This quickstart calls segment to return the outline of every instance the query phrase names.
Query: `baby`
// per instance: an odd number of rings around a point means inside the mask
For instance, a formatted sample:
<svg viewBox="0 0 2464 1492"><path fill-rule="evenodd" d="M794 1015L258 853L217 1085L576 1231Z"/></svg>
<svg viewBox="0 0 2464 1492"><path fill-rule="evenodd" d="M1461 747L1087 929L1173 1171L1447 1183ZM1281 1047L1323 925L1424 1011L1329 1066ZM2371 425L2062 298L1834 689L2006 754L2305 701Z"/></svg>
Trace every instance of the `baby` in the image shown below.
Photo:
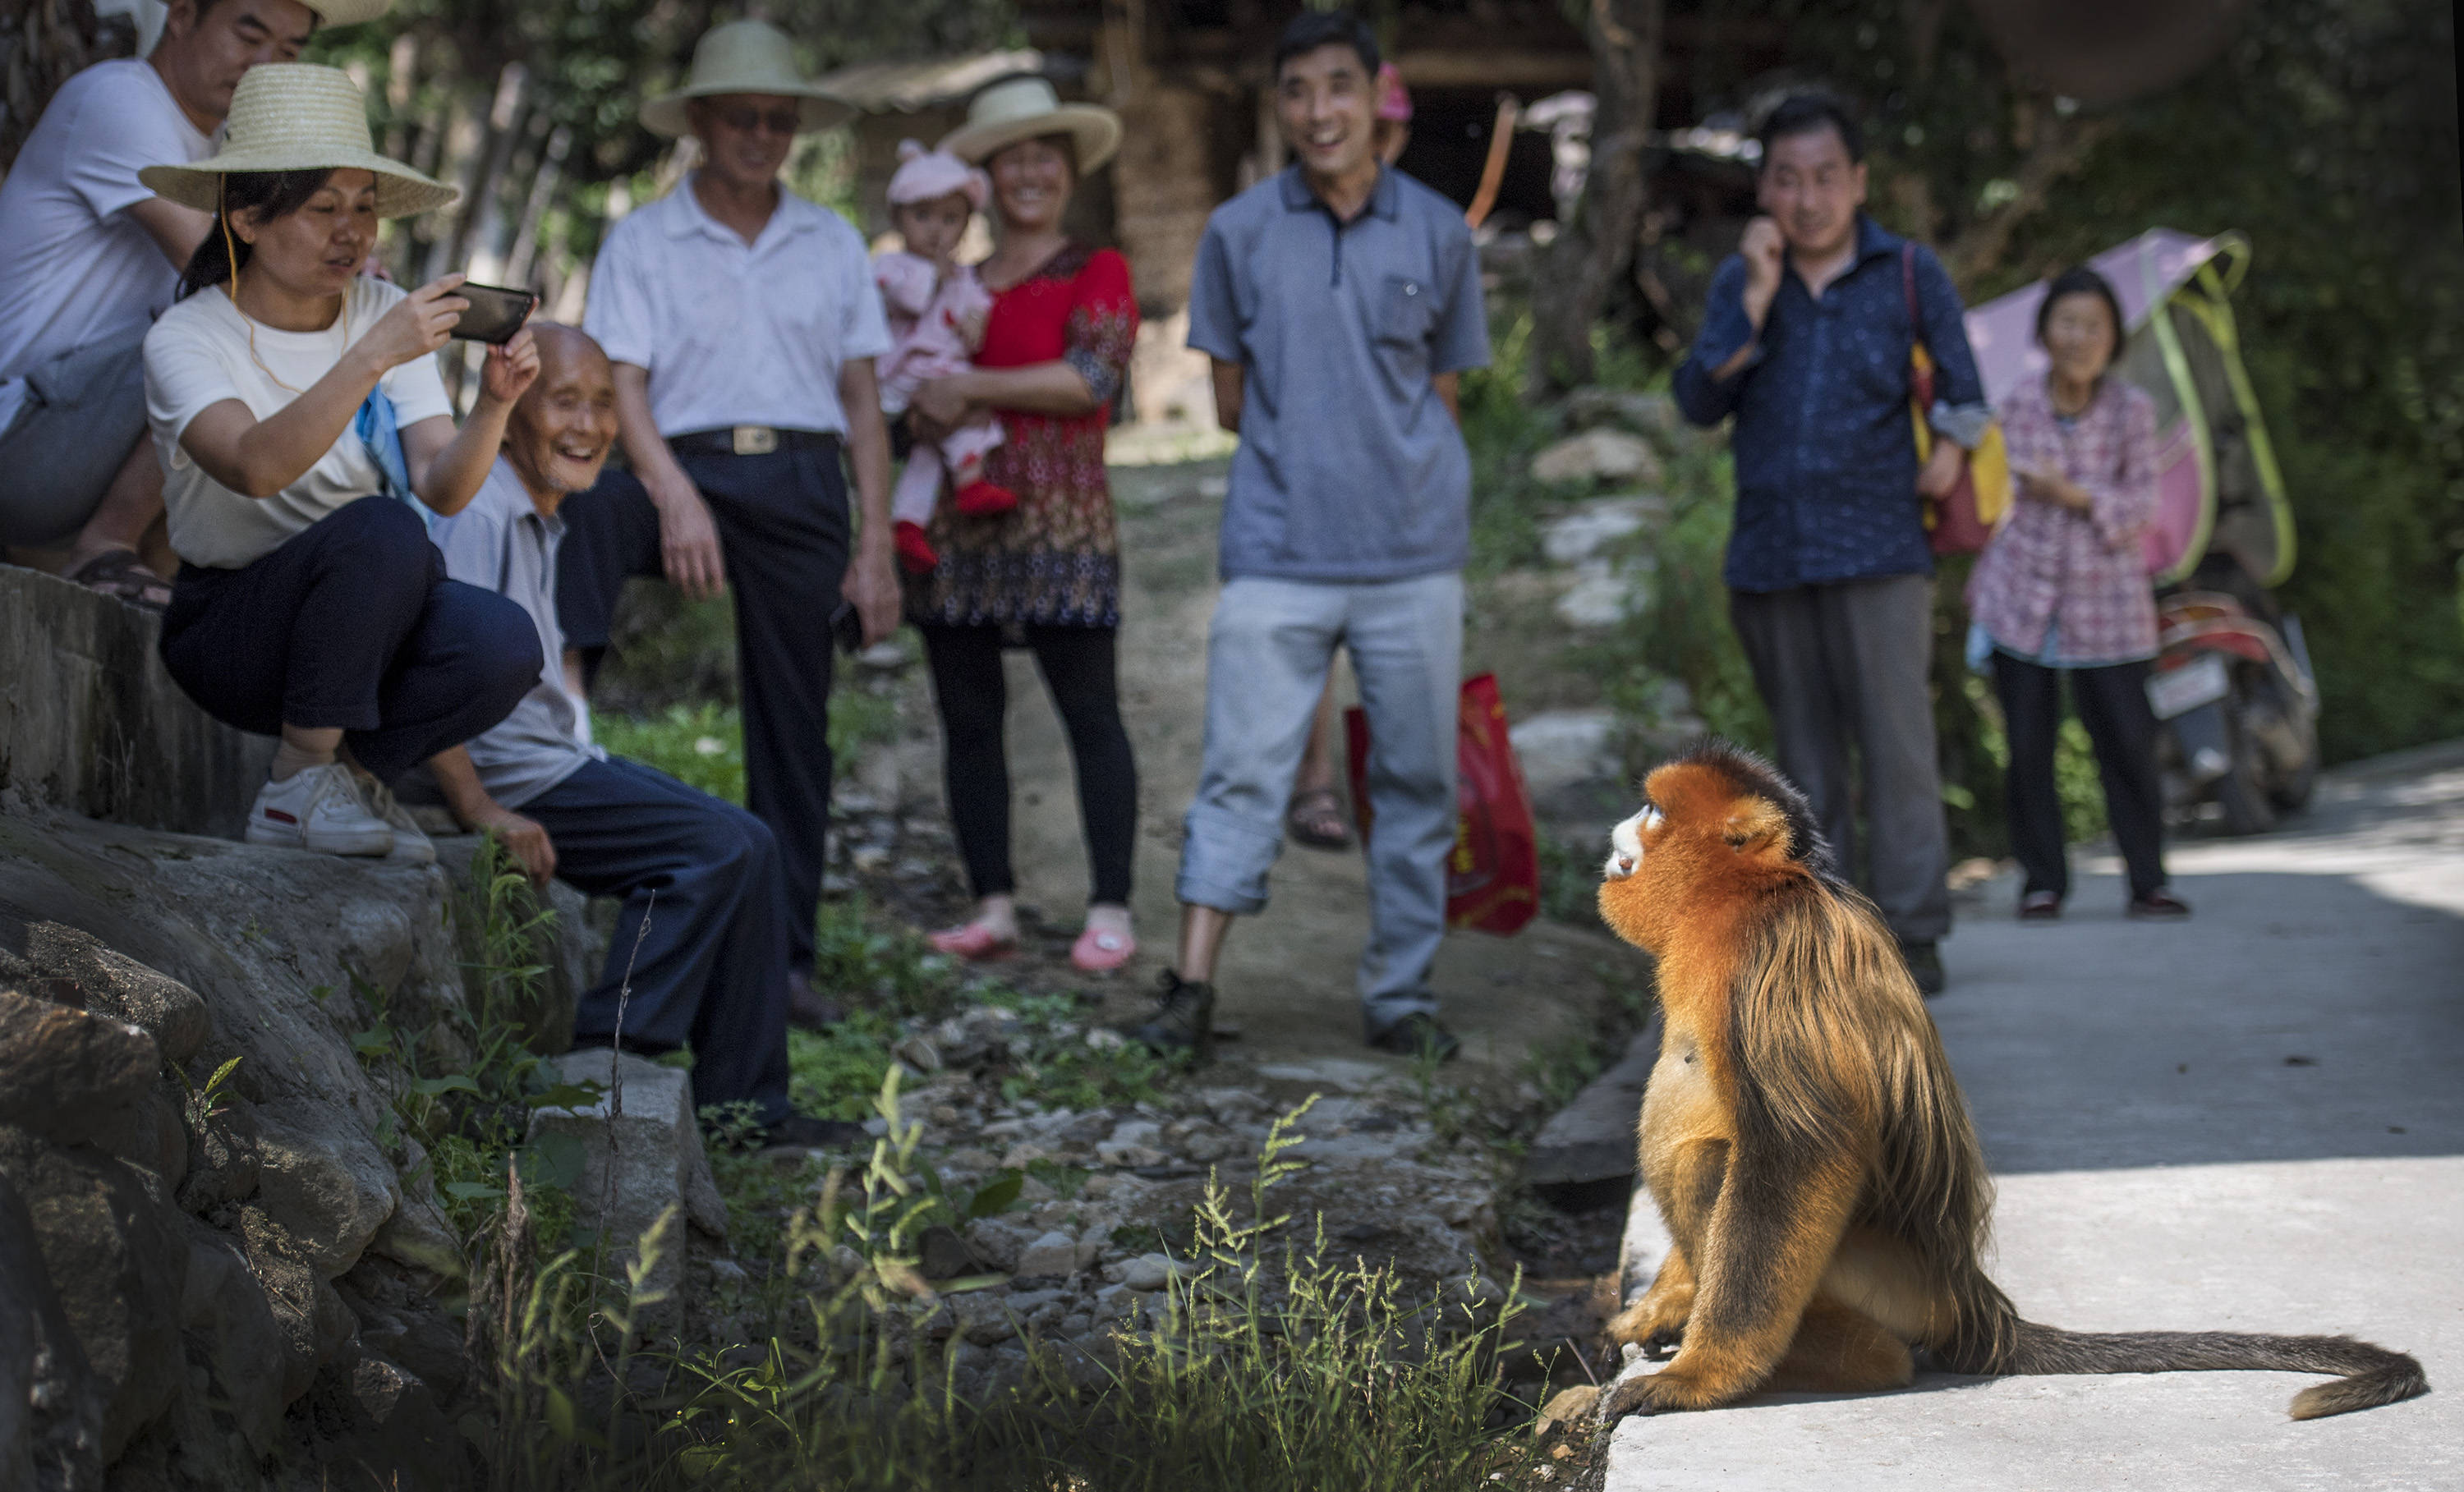
<svg viewBox="0 0 2464 1492"><path fill-rule="evenodd" d="M883 412L893 417L906 409L919 384L966 370L982 340L992 299L971 268L955 263L955 253L973 211L982 207L989 187L983 173L946 152L930 151L912 139L899 145L901 163L887 187L892 222L904 240L905 252L882 252L872 262L894 343L879 373ZM924 532L947 475L957 513L974 517L1006 513L1017 506L1015 494L982 478L983 457L1003 441L1000 422L990 419L961 427L936 442L917 442L893 490L893 539L903 566L917 574L932 571L938 560Z"/></svg>

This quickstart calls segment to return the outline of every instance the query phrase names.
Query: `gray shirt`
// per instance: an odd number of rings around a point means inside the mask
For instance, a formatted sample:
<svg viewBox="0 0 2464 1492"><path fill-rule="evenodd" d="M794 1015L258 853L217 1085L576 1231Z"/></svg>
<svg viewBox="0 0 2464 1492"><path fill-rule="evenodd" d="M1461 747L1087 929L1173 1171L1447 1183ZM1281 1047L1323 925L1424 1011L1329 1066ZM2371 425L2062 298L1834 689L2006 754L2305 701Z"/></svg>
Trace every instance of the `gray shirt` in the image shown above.
<svg viewBox="0 0 2464 1492"><path fill-rule="evenodd" d="M542 516L508 460L500 455L471 503L452 517L431 522L431 537L443 554L450 579L499 593L522 606L536 628L544 661L540 677L505 720L466 744L484 789L502 806L517 809L563 781L587 761L605 758L605 752L592 742L586 705L567 691L561 669L564 645L556 608L557 553L565 530L561 519Z"/></svg>
<svg viewBox="0 0 2464 1492"><path fill-rule="evenodd" d="M1344 224L1310 191L1296 165L1216 208L1199 250L1190 297L1189 346L1245 370L1240 437L1221 532L1221 574L1341 582L1390 580L1461 568L1468 557L1470 467L1462 434L1433 388L1435 376L1486 364L1488 348L1477 253L1459 207L1392 168L1381 170L1366 208Z"/></svg>

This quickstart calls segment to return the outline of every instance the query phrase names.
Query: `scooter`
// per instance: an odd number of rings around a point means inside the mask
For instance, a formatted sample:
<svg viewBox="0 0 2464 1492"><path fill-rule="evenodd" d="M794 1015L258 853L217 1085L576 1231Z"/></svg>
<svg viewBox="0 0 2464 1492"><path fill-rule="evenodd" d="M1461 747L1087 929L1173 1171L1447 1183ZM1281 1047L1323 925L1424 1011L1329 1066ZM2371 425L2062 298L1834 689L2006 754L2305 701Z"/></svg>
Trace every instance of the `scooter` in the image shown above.
<svg viewBox="0 0 2464 1492"><path fill-rule="evenodd" d="M2271 600L2237 568L2231 577L2215 575L2217 556L2211 556L2191 583L2222 581L2233 588L2185 588L2159 598L2159 653L2147 681L2148 699L2161 724L2158 752L2169 817L2196 820L2209 801L2218 804L2227 833L2247 836L2272 828L2279 815L2307 805L2319 770L2317 685L2298 616L2275 613Z"/></svg>

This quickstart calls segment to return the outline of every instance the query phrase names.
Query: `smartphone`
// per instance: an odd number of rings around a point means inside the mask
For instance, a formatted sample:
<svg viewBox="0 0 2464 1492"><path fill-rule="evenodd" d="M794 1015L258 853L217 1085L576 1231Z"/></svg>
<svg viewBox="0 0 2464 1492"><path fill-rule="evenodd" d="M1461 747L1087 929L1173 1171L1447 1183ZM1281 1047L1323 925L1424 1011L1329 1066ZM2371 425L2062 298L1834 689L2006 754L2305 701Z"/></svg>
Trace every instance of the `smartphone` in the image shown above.
<svg viewBox="0 0 2464 1492"><path fill-rule="evenodd" d="M864 647L864 628L861 617L851 602L841 600L831 616L830 626L840 650L852 655Z"/></svg>
<svg viewBox="0 0 2464 1492"><path fill-rule="evenodd" d="M466 282L451 293L465 297L471 302L450 334L454 339L500 345L510 340L522 326L538 302L538 295L528 291L495 287Z"/></svg>

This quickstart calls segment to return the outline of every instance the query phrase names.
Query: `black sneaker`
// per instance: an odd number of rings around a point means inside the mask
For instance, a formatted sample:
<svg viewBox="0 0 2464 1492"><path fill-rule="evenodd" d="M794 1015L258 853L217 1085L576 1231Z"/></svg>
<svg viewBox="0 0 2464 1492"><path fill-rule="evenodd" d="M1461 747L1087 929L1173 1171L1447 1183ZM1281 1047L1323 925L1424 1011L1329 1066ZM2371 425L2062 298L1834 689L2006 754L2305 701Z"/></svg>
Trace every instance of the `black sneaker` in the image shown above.
<svg viewBox="0 0 2464 1492"><path fill-rule="evenodd" d="M1461 1041L1433 1017L1422 1013L1413 1013L1368 1037L1368 1044L1375 1048L1407 1058L1419 1058L1430 1055L1440 1062L1452 1060L1460 1053Z"/></svg>
<svg viewBox="0 0 2464 1492"><path fill-rule="evenodd" d="M2133 920L2181 920L2191 916L2191 909L2165 888L2133 898L2127 905L2126 915Z"/></svg>
<svg viewBox="0 0 2464 1492"><path fill-rule="evenodd" d="M1158 979L1157 1007L1153 1018L1124 1033L1164 1057L1185 1054L1200 1064L1211 1061L1213 1053L1212 1013L1216 996L1211 983L1183 980L1175 970L1165 969Z"/></svg>
<svg viewBox="0 0 2464 1492"><path fill-rule="evenodd" d="M1928 998L1938 995L1946 988L1947 978L1936 942L1927 940L1920 942L1903 942L1900 944L1900 952L1907 970L1921 996Z"/></svg>
<svg viewBox="0 0 2464 1492"><path fill-rule="evenodd" d="M747 1146L764 1151L846 1149L866 1145L871 1137L865 1125L856 1122L823 1118L793 1111L784 1117L747 1135Z"/></svg>

